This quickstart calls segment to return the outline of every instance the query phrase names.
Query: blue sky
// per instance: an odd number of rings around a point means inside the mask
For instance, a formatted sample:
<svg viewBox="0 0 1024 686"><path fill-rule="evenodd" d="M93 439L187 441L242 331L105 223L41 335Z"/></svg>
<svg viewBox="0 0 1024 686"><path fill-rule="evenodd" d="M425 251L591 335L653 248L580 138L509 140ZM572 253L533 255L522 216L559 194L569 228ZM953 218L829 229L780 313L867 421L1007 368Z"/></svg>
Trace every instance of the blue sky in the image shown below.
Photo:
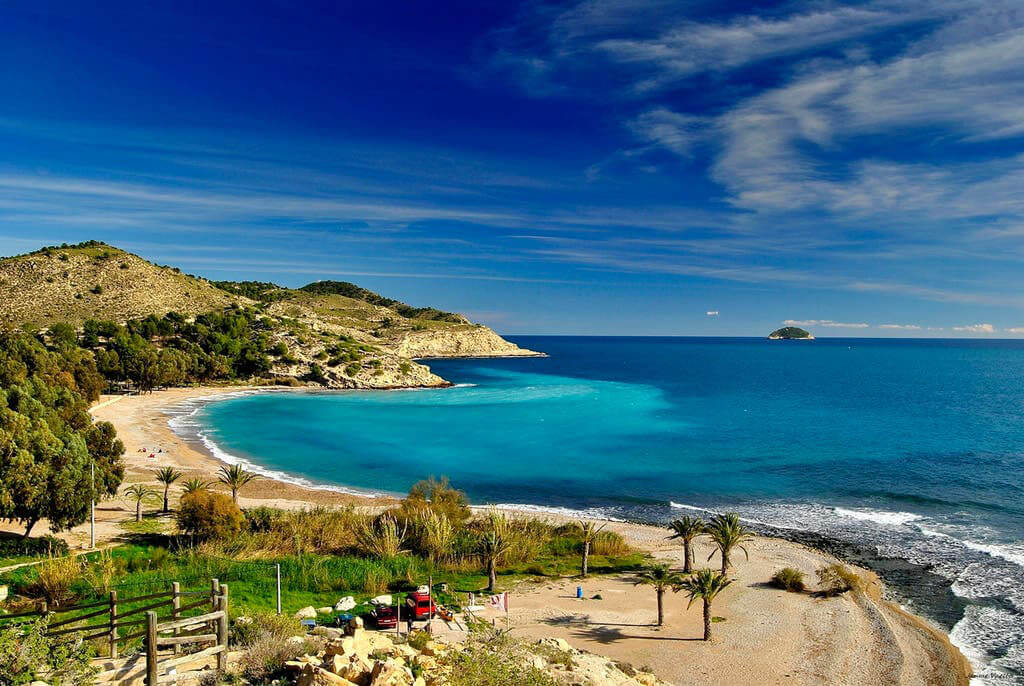
<svg viewBox="0 0 1024 686"><path fill-rule="evenodd" d="M411 303L461 311L506 333L761 335L785 322L802 322L819 336L1024 336L1024 10L1018 1L974 0L760 3L635 0L534 3L138 2L89 4L36 1L0 5L0 254L14 254L49 244L96 238L209 278L254 278L294 286L321 278L347 279Z"/></svg>

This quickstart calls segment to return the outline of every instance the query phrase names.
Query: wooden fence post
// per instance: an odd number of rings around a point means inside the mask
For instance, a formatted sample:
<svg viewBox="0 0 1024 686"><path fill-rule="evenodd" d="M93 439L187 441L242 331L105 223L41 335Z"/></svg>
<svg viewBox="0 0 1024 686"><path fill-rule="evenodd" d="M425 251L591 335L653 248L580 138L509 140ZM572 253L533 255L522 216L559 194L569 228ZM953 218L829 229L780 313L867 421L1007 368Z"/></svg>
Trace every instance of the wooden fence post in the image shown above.
<svg viewBox="0 0 1024 686"><path fill-rule="evenodd" d="M221 673L227 670L228 646L228 599L226 595L221 595L218 599L218 610L223 611L217 622L217 629L216 631L218 644L223 647L223 650L217 654L217 668Z"/></svg>
<svg viewBox="0 0 1024 686"><path fill-rule="evenodd" d="M172 620L176 620L180 618L180 607L181 603L180 598L180 582L172 582L172 592L173 596L172 601ZM174 654L178 655L181 651L181 645L175 642L173 650ZM176 627L173 631L173 635L176 637L180 635L180 629Z"/></svg>
<svg viewBox="0 0 1024 686"><path fill-rule="evenodd" d="M229 590L229 586L225 583L220 585L220 594L224 599L224 609L227 613L227 606Z"/></svg>
<svg viewBox="0 0 1024 686"><path fill-rule="evenodd" d="M146 653L146 686L157 686L158 672L158 667L157 660L158 656L157 633L157 613L154 611L146 611L146 639L145 643Z"/></svg>
<svg viewBox="0 0 1024 686"><path fill-rule="evenodd" d="M219 580L214 577L211 581L210 602L211 608L211 612L217 610L217 598L220 593L220 587Z"/></svg>
<svg viewBox="0 0 1024 686"><path fill-rule="evenodd" d="M111 659L118 659L118 643L117 620L117 591L112 589L109 593L109 650Z"/></svg>

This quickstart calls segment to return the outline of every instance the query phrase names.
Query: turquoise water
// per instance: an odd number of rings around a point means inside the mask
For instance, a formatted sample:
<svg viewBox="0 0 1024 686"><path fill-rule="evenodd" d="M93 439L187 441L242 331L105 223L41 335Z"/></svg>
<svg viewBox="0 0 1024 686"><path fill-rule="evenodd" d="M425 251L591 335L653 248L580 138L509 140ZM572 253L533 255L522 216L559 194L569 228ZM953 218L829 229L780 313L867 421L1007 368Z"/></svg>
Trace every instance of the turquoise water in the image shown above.
<svg viewBox="0 0 1024 686"><path fill-rule="evenodd" d="M904 601L947 626L988 682L1018 681L1024 673L1024 376L1024 343L1004 341L904 341L820 339L813 342L773 342L757 339L523 337L516 342L551 354L545 359L431 361L431 368L458 386L440 390L251 394L183 408L176 428L197 433L217 455L300 481L375 492L404 492L413 482L430 475L447 475L476 502L510 503L588 511L615 517L661 522L690 509L736 509L755 526L796 536L811 534L863 550L898 588ZM913 564L892 565L889 558Z"/></svg>

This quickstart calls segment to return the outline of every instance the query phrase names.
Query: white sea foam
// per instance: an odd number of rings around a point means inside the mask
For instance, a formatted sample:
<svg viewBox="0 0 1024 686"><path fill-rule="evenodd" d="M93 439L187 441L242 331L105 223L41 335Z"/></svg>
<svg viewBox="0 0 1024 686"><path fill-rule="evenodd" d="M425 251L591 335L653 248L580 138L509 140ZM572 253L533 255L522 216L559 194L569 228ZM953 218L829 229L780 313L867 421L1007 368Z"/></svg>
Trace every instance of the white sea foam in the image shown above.
<svg viewBox="0 0 1024 686"><path fill-rule="evenodd" d="M613 516L606 509L598 508L574 509L565 507L533 505L534 504L502 503L489 506L500 509L551 514L576 518L599 519L610 521L622 522L627 520ZM475 506L474 509L486 509L488 506Z"/></svg>
<svg viewBox="0 0 1024 686"><path fill-rule="evenodd" d="M835 507L832 511L842 516L864 521L870 521L878 524L894 526L905 525L921 519L921 516L913 513L905 512L895 512L865 509L861 510L855 510L839 507Z"/></svg>

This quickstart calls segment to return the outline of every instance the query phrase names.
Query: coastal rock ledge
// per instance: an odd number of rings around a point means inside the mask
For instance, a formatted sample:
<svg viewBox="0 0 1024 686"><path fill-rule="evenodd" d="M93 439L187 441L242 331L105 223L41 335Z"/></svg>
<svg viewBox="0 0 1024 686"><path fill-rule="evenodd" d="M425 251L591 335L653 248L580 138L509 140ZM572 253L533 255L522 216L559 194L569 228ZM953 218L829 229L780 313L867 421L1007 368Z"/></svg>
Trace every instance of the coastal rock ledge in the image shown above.
<svg viewBox="0 0 1024 686"><path fill-rule="evenodd" d="M398 342L395 352L400 356L414 359L464 357L547 357L544 353L525 349L504 339L488 327L480 325L468 325L454 329L447 329L409 332Z"/></svg>

